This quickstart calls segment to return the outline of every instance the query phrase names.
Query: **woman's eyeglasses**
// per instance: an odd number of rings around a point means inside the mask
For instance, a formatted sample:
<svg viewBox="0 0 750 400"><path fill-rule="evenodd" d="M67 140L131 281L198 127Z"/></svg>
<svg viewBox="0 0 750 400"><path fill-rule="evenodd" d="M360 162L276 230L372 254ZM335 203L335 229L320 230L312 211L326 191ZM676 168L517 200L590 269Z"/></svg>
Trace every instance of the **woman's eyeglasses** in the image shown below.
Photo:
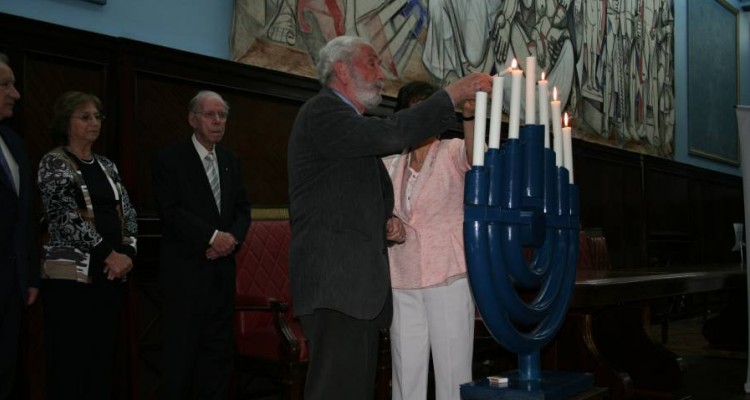
<svg viewBox="0 0 750 400"><path fill-rule="evenodd" d="M72 119L73 118L79 119L85 123L91 122L91 121L95 120L99 122L105 121L106 117L106 116L102 114L96 113L98 114L94 114L84 113L85 114L75 115L71 115Z"/></svg>

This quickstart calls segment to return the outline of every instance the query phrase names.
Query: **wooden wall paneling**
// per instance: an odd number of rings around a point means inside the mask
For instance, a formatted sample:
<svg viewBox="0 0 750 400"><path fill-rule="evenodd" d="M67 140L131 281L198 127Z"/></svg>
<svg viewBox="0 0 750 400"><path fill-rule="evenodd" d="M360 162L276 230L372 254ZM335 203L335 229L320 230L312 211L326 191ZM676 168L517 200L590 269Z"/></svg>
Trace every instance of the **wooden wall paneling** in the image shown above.
<svg viewBox="0 0 750 400"><path fill-rule="evenodd" d="M617 149L599 146L574 140L575 176L581 195L581 224L583 228L602 228L606 238L613 268L643 266L643 236L642 227L645 217L642 208L642 190L639 155Z"/></svg>
<svg viewBox="0 0 750 400"><path fill-rule="evenodd" d="M43 154L54 146L46 133L47 125L51 118L53 101L66 90L88 91L100 97L106 109L114 105L109 72L115 56L113 38L106 36L0 13L0 36L7 51L18 82L17 86L22 97L16 108L15 116L9 123L23 136L27 144L32 165L36 165ZM112 135L116 135L116 127L105 123L102 136L97 144L96 151L109 156L107 151Z"/></svg>
<svg viewBox="0 0 750 400"><path fill-rule="evenodd" d="M113 123L118 126L119 132L117 144L119 156L118 165L123 182L127 189L134 205L138 205L133 196L138 194L137 172L139 168L137 160L140 149L136 133L136 116L134 106L136 102L136 94L135 77L133 73L133 61L132 57L120 51L120 46L118 41L116 63L112 76L116 76L116 82L114 86L117 98L116 114L112 116ZM141 211L137 207L139 220L142 216Z"/></svg>
<svg viewBox="0 0 750 400"><path fill-rule="evenodd" d="M683 264L697 259L695 223L696 213L691 213L691 199L695 199L691 189L695 186L688 177L668 170L647 168L645 174L646 208L648 216L647 237L648 266L661 267L677 264Z"/></svg>
<svg viewBox="0 0 750 400"><path fill-rule="evenodd" d="M742 184L740 178L707 170L679 164L656 158L647 157L644 169L647 193L646 202L649 210L647 247L651 266L666 266L676 264L702 264L716 262L739 262L739 254L730 251L734 241L732 223L743 221L742 196Z"/></svg>
<svg viewBox="0 0 750 400"><path fill-rule="evenodd" d="M646 253L644 244L645 236L645 231L644 226L647 220L644 204L644 196L642 169L641 165L631 164L623 167L622 194L623 198L622 235L619 244L622 247L621 262L615 265L630 268L641 268L645 266Z"/></svg>
<svg viewBox="0 0 750 400"><path fill-rule="evenodd" d="M238 96L230 92L226 97L233 106L227 128L226 143L242 160L243 176L253 205L257 207L286 207L288 202L287 149L289 134L301 103L278 98L264 98L258 95L248 96Z"/></svg>
<svg viewBox="0 0 750 400"><path fill-rule="evenodd" d="M742 189L739 179L733 185L729 183L722 183L714 177L710 177L699 173L698 178L694 180L694 184L692 196L691 212L695 214L695 232L698 239L696 244L697 262L702 263L715 262L730 263L734 262L740 264L740 253L731 251L735 241L734 233L732 224L743 220L742 202L736 199L742 199Z"/></svg>
<svg viewBox="0 0 750 400"><path fill-rule="evenodd" d="M28 147L31 164L36 165L43 154L55 146L47 134L47 128L52 115L52 105L58 96L68 90L78 90L90 92L99 96L106 107L109 101L109 78L108 69L113 59L112 38L0 13L0 37L2 37L17 79L17 87L22 97L16 108L16 113L10 123L24 138ZM97 150L105 154L105 148L112 128L105 124L102 137L97 145Z"/></svg>
<svg viewBox="0 0 750 400"><path fill-rule="evenodd" d="M708 240L704 241L706 248L704 249L705 261L714 260L721 262L734 262L740 264L740 253L730 251L735 242L733 224L743 221L744 216L742 200L742 186L738 179L732 187L707 181L704 186L707 192L713 195L710 204L701 215L705 218L704 231L709 235L701 234Z"/></svg>
<svg viewBox="0 0 750 400"><path fill-rule="evenodd" d="M194 93L190 83L169 81L144 73L137 73L135 83L137 96L134 109L134 130L131 144L139 150L134 154L136 170L134 172L137 184L137 190L134 194L134 202L138 205L140 216L148 218L157 216L151 187L152 175L152 160L159 150L164 146L175 141L189 137L190 128L187 123L186 116L187 103Z"/></svg>
<svg viewBox="0 0 750 400"><path fill-rule="evenodd" d="M16 116L25 120L25 138L32 163L36 165L44 154L58 145L49 134L48 128L51 121L54 102L65 92L73 90L94 94L103 102L104 113L114 108L111 104L110 88L108 84L108 65L95 62L89 62L63 56L26 52L24 60L24 80L21 85L23 106L21 114ZM112 137L117 135L116 121L104 120L101 133L95 144L94 152L111 156L110 145L117 141Z"/></svg>

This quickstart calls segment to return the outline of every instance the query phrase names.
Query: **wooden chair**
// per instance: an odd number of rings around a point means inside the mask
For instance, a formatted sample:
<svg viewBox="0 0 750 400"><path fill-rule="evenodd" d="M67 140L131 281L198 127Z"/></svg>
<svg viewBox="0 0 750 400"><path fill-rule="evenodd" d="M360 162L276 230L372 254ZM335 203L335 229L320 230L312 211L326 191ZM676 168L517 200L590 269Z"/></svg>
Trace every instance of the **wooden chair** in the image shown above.
<svg viewBox="0 0 750 400"><path fill-rule="evenodd" d="M283 399L294 400L302 398L308 358L307 344L298 320L294 319L288 281L288 250L291 233L289 221L285 219L254 220L236 256L237 265L235 335L235 340L238 354L237 367L239 373L245 372L254 377L265 376L281 384Z"/></svg>
<svg viewBox="0 0 750 400"><path fill-rule="evenodd" d="M580 270L607 270L611 269L611 264L606 239L601 229L593 228L580 230L579 237L579 257L577 267Z"/></svg>

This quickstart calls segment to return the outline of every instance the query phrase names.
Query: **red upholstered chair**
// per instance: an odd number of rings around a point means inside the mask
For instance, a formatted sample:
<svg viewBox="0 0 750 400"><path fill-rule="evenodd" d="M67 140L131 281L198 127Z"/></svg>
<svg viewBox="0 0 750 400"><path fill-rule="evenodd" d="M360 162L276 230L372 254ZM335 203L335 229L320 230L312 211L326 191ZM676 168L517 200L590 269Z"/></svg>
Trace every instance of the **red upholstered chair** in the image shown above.
<svg viewBox="0 0 750 400"><path fill-rule="evenodd" d="M293 317L288 280L288 250L291 232L288 219L276 219L274 220L254 220L236 256L237 266L235 338L238 355L237 364L238 371L244 371L254 376L269 376L282 385L284 399L301 399L303 390L308 358L307 345L299 321Z"/></svg>

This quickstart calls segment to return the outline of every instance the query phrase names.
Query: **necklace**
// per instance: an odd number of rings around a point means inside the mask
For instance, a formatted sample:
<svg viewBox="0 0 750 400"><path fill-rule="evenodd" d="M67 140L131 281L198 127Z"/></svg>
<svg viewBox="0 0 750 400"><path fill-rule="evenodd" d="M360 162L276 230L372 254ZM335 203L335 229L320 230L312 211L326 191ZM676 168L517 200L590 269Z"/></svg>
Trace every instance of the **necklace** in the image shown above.
<svg viewBox="0 0 750 400"><path fill-rule="evenodd" d="M77 156L75 152L73 152L69 146L65 148L66 151L72 155L73 155L81 162L88 165L92 165L95 161L95 158L92 154L91 159L87 160L85 160Z"/></svg>
<svg viewBox="0 0 750 400"><path fill-rule="evenodd" d="M94 163L95 159L95 158L92 157L90 160L85 160L80 158L76 156L77 159L83 163L88 165L92 165Z"/></svg>

